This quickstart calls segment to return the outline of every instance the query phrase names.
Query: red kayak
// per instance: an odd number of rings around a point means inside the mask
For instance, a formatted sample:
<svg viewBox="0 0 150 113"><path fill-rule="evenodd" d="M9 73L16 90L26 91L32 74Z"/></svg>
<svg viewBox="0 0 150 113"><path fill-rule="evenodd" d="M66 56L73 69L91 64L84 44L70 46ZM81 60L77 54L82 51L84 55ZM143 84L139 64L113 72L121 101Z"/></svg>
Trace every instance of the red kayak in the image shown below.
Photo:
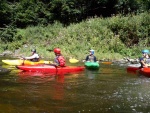
<svg viewBox="0 0 150 113"><path fill-rule="evenodd" d="M146 76L146 77L150 77L150 68L141 68L139 71L140 74Z"/></svg>
<svg viewBox="0 0 150 113"><path fill-rule="evenodd" d="M70 73L82 71L86 68L83 66L72 66L58 67L53 66L49 65L37 65L29 66L24 65L20 66L16 66L17 68L24 71L37 72L50 73L54 73L58 74L63 73Z"/></svg>
<svg viewBox="0 0 150 113"><path fill-rule="evenodd" d="M128 65L127 68L127 72L131 73L135 73L136 75L137 70L139 70L141 65L139 64L131 64L133 65Z"/></svg>

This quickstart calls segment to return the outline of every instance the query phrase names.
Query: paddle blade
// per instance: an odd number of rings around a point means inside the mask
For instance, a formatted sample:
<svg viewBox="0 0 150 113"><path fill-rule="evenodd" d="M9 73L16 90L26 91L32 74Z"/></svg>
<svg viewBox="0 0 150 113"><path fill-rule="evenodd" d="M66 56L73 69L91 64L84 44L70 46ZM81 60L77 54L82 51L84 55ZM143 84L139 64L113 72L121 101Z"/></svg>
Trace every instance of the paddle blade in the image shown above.
<svg viewBox="0 0 150 113"><path fill-rule="evenodd" d="M44 64L53 64L53 62L51 61L44 61Z"/></svg>
<svg viewBox="0 0 150 113"><path fill-rule="evenodd" d="M78 63L80 61L76 59L69 59L69 62L72 63Z"/></svg>

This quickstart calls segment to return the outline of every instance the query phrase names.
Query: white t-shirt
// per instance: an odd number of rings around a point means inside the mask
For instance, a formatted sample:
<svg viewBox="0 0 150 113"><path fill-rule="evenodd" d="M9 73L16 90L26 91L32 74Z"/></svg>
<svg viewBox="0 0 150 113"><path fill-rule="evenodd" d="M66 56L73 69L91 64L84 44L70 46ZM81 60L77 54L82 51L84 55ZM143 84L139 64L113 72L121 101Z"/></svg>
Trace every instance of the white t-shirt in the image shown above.
<svg viewBox="0 0 150 113"><path fill-rule="evenodd" d="M36 53L33 54L33 55L29 57L25 57L25 59L30 59L39 58L39 55Z"/></svg>

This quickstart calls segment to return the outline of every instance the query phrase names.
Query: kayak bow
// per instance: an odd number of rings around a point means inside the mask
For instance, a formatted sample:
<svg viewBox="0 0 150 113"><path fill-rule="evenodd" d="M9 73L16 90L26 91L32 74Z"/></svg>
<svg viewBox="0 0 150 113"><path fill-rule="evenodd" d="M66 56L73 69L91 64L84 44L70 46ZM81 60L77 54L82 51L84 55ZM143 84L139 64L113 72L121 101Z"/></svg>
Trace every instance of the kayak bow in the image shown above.
<svg viewBox="0 0 150 113"><path fill-rule="evenodd" d="M96 70L94 69L99 69L99 63L97 62L85 62L85 64L84 64L87 69Z"/></svg>

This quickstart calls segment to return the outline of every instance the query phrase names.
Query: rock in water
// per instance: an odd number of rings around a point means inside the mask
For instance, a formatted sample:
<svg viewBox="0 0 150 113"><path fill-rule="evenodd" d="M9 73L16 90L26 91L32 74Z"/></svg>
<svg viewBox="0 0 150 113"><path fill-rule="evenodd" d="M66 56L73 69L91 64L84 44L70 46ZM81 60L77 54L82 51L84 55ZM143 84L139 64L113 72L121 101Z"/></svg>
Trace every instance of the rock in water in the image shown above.
<svg viewBox="0 0 150 113"><path fill-rule="evenodd" d="M9 69L3 68L0 66L0 74L9 73L11 71Z"/></svg>

